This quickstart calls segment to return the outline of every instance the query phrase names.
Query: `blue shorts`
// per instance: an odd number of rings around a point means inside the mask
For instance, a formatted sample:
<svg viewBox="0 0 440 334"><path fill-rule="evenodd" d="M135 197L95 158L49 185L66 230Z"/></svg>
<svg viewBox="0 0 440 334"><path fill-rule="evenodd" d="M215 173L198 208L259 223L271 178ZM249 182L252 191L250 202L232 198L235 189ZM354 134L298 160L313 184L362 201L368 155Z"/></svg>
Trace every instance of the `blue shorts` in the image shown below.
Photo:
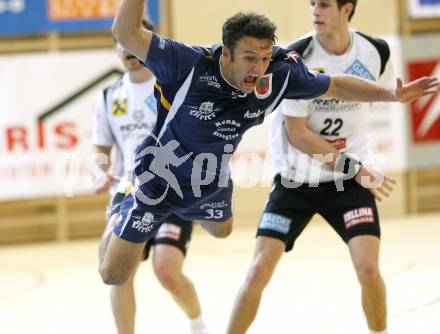
<svg viewBox="0 0 440 334"><path fill-rule="evenodd" d="M197 198L191 193L184 194L184 202L187 207L177 207L175 200L169 202L166 197L157 204L146 204L142 197L147 189L143 188L142 193L139 188L126 196L122 202L120 210L120 217L113 231L116 235L125 240L136 243L143 243L153 238L161 225L165 221L167 217L173 214L184 220L190 221L195 220L222 222L228 220L232 215L232 197L233 185L231 180L227 187L216 188L203 197ZM152 196L153 190L150 194ZM148 198L155 198L151 196Z"/></svg>

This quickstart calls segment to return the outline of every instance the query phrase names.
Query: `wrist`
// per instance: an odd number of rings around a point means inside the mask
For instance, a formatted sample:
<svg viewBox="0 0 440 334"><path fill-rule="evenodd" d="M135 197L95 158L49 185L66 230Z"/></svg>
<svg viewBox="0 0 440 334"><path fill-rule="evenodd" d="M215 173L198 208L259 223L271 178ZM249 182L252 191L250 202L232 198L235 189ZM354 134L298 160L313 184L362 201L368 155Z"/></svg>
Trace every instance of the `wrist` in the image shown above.
<svg viewBox="0 0 440 334"><path fill-rule="evenodd" d="M341 153L337 159L336 162L334 170L341 173L353 178L357 175L362 167L362 163L358 160L345 153Z"/></svg>

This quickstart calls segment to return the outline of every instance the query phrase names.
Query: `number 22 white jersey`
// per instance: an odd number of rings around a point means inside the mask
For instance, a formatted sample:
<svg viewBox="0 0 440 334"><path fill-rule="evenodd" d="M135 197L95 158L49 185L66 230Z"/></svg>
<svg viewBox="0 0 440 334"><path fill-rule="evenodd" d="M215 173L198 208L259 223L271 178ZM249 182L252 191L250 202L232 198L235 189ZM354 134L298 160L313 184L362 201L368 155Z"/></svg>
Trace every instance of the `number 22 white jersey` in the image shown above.
<svg viewBox="0 0 440 334"><path fill-rule="evenodd" d="M332 168L311 157L290 144L283 121L285 116L308 117L308 127L314 132L330 143L337 149L350 155L362 161L367 158L368 150L367 120L370 103L349 102L339 99L321 99L317 98L312 100L285 100L281 103L273 120L271 128L271 150L274 172L301 183L317 184L321 182L327 182L344 176L336 174ZM383 85L389 87L395 87L395 80L390 61L390 51L387 43L383 40L373 38L355 31L351 31L351 43L348 50L343 55L335 55L328 52L321 46L315 33L310 34L289 46L300 54L309 68L315 71L332 75L344 73L361 77L368 80L379 81Z"/></svg>

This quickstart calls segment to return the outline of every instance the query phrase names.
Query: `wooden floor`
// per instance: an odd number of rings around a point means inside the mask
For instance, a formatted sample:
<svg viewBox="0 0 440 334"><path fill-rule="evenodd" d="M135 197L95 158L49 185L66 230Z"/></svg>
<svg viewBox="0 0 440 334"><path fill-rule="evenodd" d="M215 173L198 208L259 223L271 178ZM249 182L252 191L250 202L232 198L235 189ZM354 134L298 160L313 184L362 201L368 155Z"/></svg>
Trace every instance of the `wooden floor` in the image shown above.
<svg viewBox="0 0 440 334"><path fill-rule="evenodd" d="M115 333L108 300L108 288L102 284L97 273L97 240L0 247L0 334L64 334ZM331 229L316 219L303 234L294 251L284 256L272 281L265 293L258 317L249 333L348 334L367 334L360 306L358 285L345 247ZM440 215L383 219L382 268L388 289L390 334L440 334ZM237 222L234 233L226 240L215 240L200 229L196 230L187 259L185 270L197 286L204 310L204 316L213 333L224 333L230 309L238 288L243 280L252 255L254 243L254 230L249 222ZM138 296L138 333L173 334L188 333L186 319L165 291L161 289L153 275L150 261L141 267L137 278Z"/></svg>

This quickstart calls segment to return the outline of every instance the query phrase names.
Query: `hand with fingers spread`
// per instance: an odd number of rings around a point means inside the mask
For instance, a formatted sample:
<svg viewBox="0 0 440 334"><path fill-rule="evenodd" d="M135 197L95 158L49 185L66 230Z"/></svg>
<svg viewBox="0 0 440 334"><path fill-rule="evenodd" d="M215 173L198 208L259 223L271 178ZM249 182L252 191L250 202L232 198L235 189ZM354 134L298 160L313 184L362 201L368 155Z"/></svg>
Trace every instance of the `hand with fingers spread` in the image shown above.
<svg viewBox="0 0 440 334"><path fill-rule="evenodd" d="M384 175L380 172L376 170L362 166L358 172L355 177L355 181L362 186L370 191L377 200L381 202L383 197L388 197L393 189L393 187L396 182L391 178Z"/></svg>
<svg viewBox="0 0 440 334"><path fill-rule="evenodd" d="M411 102L420 97L436 93L439 89L440 81L435 77L423 77L408 83L404 85L401 78L397 78L397 85L395 91L395 95L396 101L403 103L407 103Z"/></svg>

